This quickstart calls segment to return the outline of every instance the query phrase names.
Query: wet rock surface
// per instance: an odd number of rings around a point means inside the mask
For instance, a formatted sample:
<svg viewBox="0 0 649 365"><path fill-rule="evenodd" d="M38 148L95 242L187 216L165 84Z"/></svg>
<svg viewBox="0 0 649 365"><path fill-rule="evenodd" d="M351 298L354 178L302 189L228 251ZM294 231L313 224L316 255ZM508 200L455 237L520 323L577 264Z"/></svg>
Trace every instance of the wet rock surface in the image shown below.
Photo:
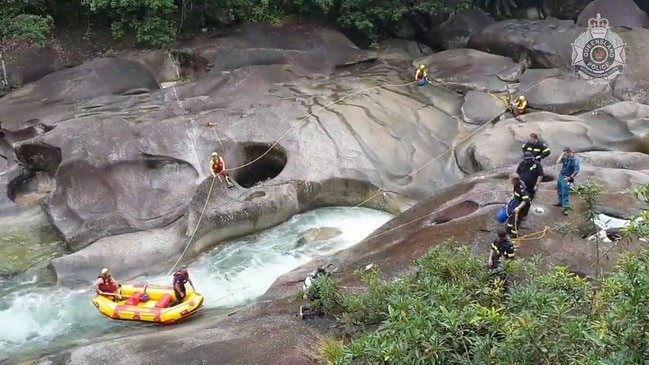
<svg viewBox="0 0 649 365"><path fill-rule="evenodd" d="M379 52L362 51L335 31L304 25L242 27L218 36L201 37L168 53L126 53L53 73L0 99L0 112L4 114L0 142L0 182L7 189L0 199L4 223L29 209L46 213L56 229L74 253L52 260L62 286L92 278L100 262L129 276L140 273L142 267L176 259L193 230L197 235L185 258L189 260L223 240L272 227L300 212L327 205L362 205L401 214L358 245L330 257L315 261L280 278L258 303L225 315L210 312L171 331L145 330L143 334L101 341L40 360L41 364L138 363L304 364L318 362L303 344L316 344L328 325L327 320L306 323L295 319L298 303L289 301L308 272L326 262L338 267L344 285L358 285L352 272L374 262L390 276L405 272L413 259L451 236L484 255L497 227L493 214L511 195L506 177L520 159L522 143L531 132L537 133L551 146L552 154L544 163L550 181L542 184L533 211L522 233L539 232L559 221L580 222L577 213L566 218L552 206L556 198L553 163L563 146L571 146L583 163L578 183L590 177L605 187L601 208L625 216L646 208L621 191L649 179L649 162L643 150L649 123L643 80L649 77L641 61L644 29L632 29L620 35L629 42L628 75L618 77L613 86L596 87L570 76L571 42L584 30L570 21L551 19L540 21L506 21L465 29L469 46L481 49L453 49L433 54L415 42L391 41ZM520 257L542 254L548 263L565 265L578 272L591 273L595 253L587 242L550 231L520 246ZM488 122L504 109L500 96L525 93L533 110L519 118ZM208 173L208 157L214 149L224 157L236 186L230 190ZM412 82L412 65L426 63L433 85L415 86ZM612 247L604 268L612 268L618 254L637 245ZM190 78L172 87L160 87L174 78ZM304 239L318 239L321 233L308 232Z"/></svg>

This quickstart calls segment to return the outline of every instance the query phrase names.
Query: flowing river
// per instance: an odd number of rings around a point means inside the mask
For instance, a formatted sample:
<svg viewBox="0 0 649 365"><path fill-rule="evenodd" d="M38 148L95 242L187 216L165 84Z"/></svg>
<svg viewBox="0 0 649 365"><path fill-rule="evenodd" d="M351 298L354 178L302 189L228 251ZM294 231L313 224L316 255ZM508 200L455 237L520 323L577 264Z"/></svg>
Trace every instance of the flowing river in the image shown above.
<svg viewBox="0 0 649 365"><path fill-rule="evenodd" d="M317 209L294 217L288 221L270 230L224 243L198 258L188 269L198 292L205 296L205 307L214 309L236 307L252 301L265 292L278 277L318 257L329 255L354 245L392 218L388 213L364 208L342 207ZM91 303L92 292L90 288L66 288L60 287L36 288L33 283L7 280L0 282L0 292L7 293L0 300L0 321L4 330L0 331L0 362L9 358L25 358L84 343L107 333L122 334L126 331L135 331L149 325L135 322L113 321L100 314ZM132 281L169 285L171 279L167 276L143 277ZM314 239L301 240L305 233L323 227L333 234ZM162 267L155 271L165 271Z"/></svg>

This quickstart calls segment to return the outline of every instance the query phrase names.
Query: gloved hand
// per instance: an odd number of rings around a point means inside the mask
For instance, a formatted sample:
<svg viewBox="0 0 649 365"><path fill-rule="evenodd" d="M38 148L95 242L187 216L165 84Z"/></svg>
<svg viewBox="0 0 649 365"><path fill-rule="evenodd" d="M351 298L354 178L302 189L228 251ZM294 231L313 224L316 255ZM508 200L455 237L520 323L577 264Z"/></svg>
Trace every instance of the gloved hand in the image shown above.
<svg viewBox="0 0 649 365"><path fill-rule="evenodd" d="M537 162L541 162L542 158L540 155L538 156L536 156L535 159Z"/></svg>

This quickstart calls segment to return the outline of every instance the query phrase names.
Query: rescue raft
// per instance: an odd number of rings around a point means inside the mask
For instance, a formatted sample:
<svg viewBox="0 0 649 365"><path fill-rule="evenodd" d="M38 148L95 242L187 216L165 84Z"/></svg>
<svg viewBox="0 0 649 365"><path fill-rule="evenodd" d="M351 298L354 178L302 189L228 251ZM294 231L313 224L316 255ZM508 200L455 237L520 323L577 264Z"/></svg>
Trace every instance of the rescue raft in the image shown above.
<svg viewBox="0 0 649 365"><path fill-rule="evenodd" d="M147 285L139 285L122 285L120 294L123 298L115 298L97 294L92 300L96 308L103 314L111 319L137 321L165 324L172 324L197 312L202 306L204 297L188 288L185 300L178 305L170 306L176 301L173 287L169 286Z"/></svg>

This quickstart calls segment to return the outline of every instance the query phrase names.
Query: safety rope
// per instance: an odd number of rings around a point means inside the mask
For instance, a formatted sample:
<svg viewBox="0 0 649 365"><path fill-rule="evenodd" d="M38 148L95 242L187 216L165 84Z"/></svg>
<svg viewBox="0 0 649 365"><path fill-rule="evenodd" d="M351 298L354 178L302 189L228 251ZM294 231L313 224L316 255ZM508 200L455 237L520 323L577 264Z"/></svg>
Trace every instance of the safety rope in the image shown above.
<svg viewBox="0 0 649 365"><path fill-rule="evenodd" d="M475 135L476 133L490 125L492 123L486 122L481 126L477 128L473 131L464 137L458 142L453 143L453 145L449 148L436 157L430 160L422 166L404 177L396 182L397 184L406 180L412 177L416 174L421 171L428 166L436 161L447 153L453 151L455 147ZM377 192L359 204L356 205L356 207L361 207L366 203L372 200L378 196L384 194L385 189L379 188ZM541 84L542 83L553 78L547 78L549 79L544 79L534 84L527 88L520 93L525 93ZM507 108L504 111L497 114L488 120L492 121L497 118L498 118L507 112ZM440 81L434 80L441 85L445 87Z"/></svg>
<svg viewBox="0 0 649 365"><path fill-rule="evenodd" d="M206 211L211 194L212 193L216 177L212 176L212 180L203 208L192 233L184 249L179 257L166 275L170 275L178 264L182 259L186 253L191 244L196 233L199 227L205 212Z"/></svg>
<svg viewBox="0 0 649 365"><path fill-rule="evenodd" d="M351 96L367 92L372 90L393 87L405 87L416 83L416 81L400 84L388 84L371 87L350 93L340 98L314 110L314 111L308 113L301 117L295 125L289 128L262 154L253 160L242 165L231 168L228 168L228 171L232 171L244 168L251 165L265 157L269 153L278 145L280 141L288 135L291 131L300 126L301 122L308 120L310 117L315 116L319 112L326 109L331 106L337 104Z"/></svg>
<svg viewBox="0 0 649 365"><path fill-rule="evenodd" d="M292 130L300 126L301 122L308 120L311 116L315 116L317 113L352 96L373 90L391 87L402 87L411 85L416 83L416 80L401 84L391 84L374 86L350 93L310 112L298 119L298 123L288 129L262 154L251 161L239 166L227 169L231 171L244 168L253 164L263 158L275 148L283 138L287 136ZM168 275L171 274L176 266L181 260L190 246L201 222L213 189L215 177L213 179L204 206L191 236L184 250L176 262L169 271ZM444 154L453 150L457 144L461 143L469 138L491 123L486 123L481 126L463 138L456 144L411 173L397 182L400 182L411 177L442 157ZM386 189L380 189L377 193L356 206L359 207L373 199L377 196L385 193ZM551 78L547 78L538 82L524 90L523 93L528 91ZM186 111L182 105L174 85L174 93L184 115ZM507 110L495 115L490 120L497 118L504 114ZM214 130L214 128L211 128L215 134L223 149L223 144ZM434 80L444 87L450 89L437 80ZM210 122L209 127L213 127L215 124ZM414 222L423 218L423 216L412 221ZM390 230L381 234L386 234ZM431 84L430 80L426 80ZM194 144L195 153L196 148Z"/></svg>

